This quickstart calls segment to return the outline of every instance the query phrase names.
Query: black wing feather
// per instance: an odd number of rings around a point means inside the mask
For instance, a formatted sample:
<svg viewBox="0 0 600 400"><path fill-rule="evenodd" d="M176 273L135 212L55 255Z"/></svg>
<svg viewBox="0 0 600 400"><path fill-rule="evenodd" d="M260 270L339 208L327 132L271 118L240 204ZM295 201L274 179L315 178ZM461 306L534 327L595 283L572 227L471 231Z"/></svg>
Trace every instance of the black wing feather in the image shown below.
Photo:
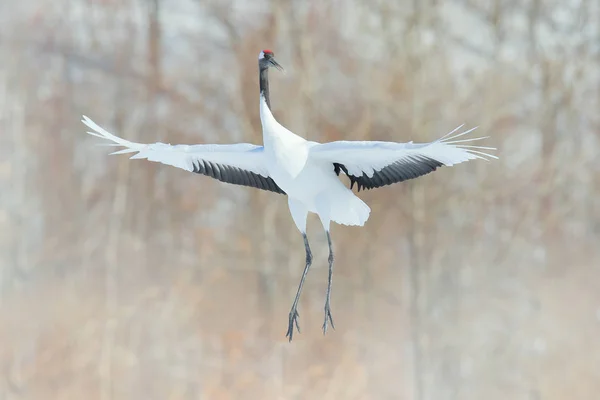
<svg viewBox="0 0 600 400"><path fill-rule="evenodd" d="M334 171L338 176L342 171L349 177L351 190L356 183L359 192L362 189L372 189L393 184L425 175L434 171L439 167L445 165L438 161L428 157L415 155L409 158L391 164L378 171L375 171L372 177L368 177L365 173L359 176L349 174L347 167L339 163L333 163Z"/></svg>
<svg viewBox="0 0 600 400"><path fill-rule="evenodd" d="M286 194L270 177L264 177L258 174L245 170L236 167L232 167L216 163L201 160L193 163L193 172L214 178L222 182L252 187L281 194Z"/></svg>

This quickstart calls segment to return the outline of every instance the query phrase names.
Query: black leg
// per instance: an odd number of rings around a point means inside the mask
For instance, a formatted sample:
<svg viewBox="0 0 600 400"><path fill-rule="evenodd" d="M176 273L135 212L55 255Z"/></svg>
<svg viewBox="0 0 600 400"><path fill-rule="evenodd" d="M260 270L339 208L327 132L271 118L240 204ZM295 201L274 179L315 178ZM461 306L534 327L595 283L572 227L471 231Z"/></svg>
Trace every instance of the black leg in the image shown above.
<svg viewBox="0 0 600 400"><path fill-rule="evenodd" d="M289 337L289 341L291 342L295 325L300 334L300 330L297 319L299 316L297 309L298 303L305 279L310 268L312 261L312 254L309 245L307 237L305 233L302 233L303 237L305 246L306 256L306 264L298 287L295 299L291 308L289 315L289 323L287 332L285 337Z"/></svg>
<svg viewBox="0 0 600 400"><path fill-rule="evenodd" d="M331 239L329 231L326 231L329 249L329 259L328 257L329 264L328 283L326 295L326 300L324 309L325 313L325 317L323 327L323 333L326 334L328 325L328 320L331 324L331 328L335 329L333 321L331 314L330 303L330 298L332 282L333 264L334 258Z"/></svg>

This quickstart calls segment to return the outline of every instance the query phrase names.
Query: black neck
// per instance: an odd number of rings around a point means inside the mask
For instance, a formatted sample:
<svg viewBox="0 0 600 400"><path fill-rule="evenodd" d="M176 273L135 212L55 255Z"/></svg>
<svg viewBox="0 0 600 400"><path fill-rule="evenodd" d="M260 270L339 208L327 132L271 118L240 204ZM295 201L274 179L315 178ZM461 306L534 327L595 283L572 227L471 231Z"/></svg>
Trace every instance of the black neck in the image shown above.
<svg viewBox="0 0 600 400"><path fill-rule="evenodd" d="M261 96L264 96L266 103L269 109L271 109L269 93L268 69L269 68L260 68L259 76L259 80L260 92Z"/></svg>

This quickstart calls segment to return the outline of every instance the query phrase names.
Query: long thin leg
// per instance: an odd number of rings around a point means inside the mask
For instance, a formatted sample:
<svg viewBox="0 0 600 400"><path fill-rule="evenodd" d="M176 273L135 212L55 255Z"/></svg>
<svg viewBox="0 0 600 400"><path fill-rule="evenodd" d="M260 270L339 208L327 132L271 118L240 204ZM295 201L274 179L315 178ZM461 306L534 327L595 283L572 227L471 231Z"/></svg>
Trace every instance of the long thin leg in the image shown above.
<svg viewBox="0 0 600 400"><path fill-rule="evenodd" d="M325 336L328 326L328 320L331 324L331 328L335 329L334 323L332 318L330 306L330 298L332 283L333 265L334 257L331 238L329 230L326 231L329 249L329 257L328 259L329 263L328 284L326 294L326 300L324 309L325 313L325 317L323 327L323 332Z"/></svg>
<svg viewBox="0 0 600 400"><path fill-rule="evenodd" d="M302 233L304 241L306 254L306 264L299 284L295 298L289 314L289 322L286 337L289 337L289 341L291 342L294 330L294 324L300 334L300 330L297 319L299 316L297 309L298 304L303 286L308 272L312 263L312 255L306 234Z"/></svg>

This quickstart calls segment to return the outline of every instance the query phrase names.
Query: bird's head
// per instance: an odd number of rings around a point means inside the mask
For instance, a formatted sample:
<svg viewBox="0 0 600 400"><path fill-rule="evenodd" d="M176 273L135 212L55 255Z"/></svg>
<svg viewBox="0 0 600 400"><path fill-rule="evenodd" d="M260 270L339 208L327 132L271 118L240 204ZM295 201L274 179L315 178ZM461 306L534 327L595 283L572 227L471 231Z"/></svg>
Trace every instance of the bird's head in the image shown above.
<svg viewBox="0 0 600 400"><path fill-rule="evenodd" d="M283 72L283 67L274 59L274 54L271 50L265 49L260 52L258 57L259 65L260 70L265 70L271 67L274 67Z"/></svg>

